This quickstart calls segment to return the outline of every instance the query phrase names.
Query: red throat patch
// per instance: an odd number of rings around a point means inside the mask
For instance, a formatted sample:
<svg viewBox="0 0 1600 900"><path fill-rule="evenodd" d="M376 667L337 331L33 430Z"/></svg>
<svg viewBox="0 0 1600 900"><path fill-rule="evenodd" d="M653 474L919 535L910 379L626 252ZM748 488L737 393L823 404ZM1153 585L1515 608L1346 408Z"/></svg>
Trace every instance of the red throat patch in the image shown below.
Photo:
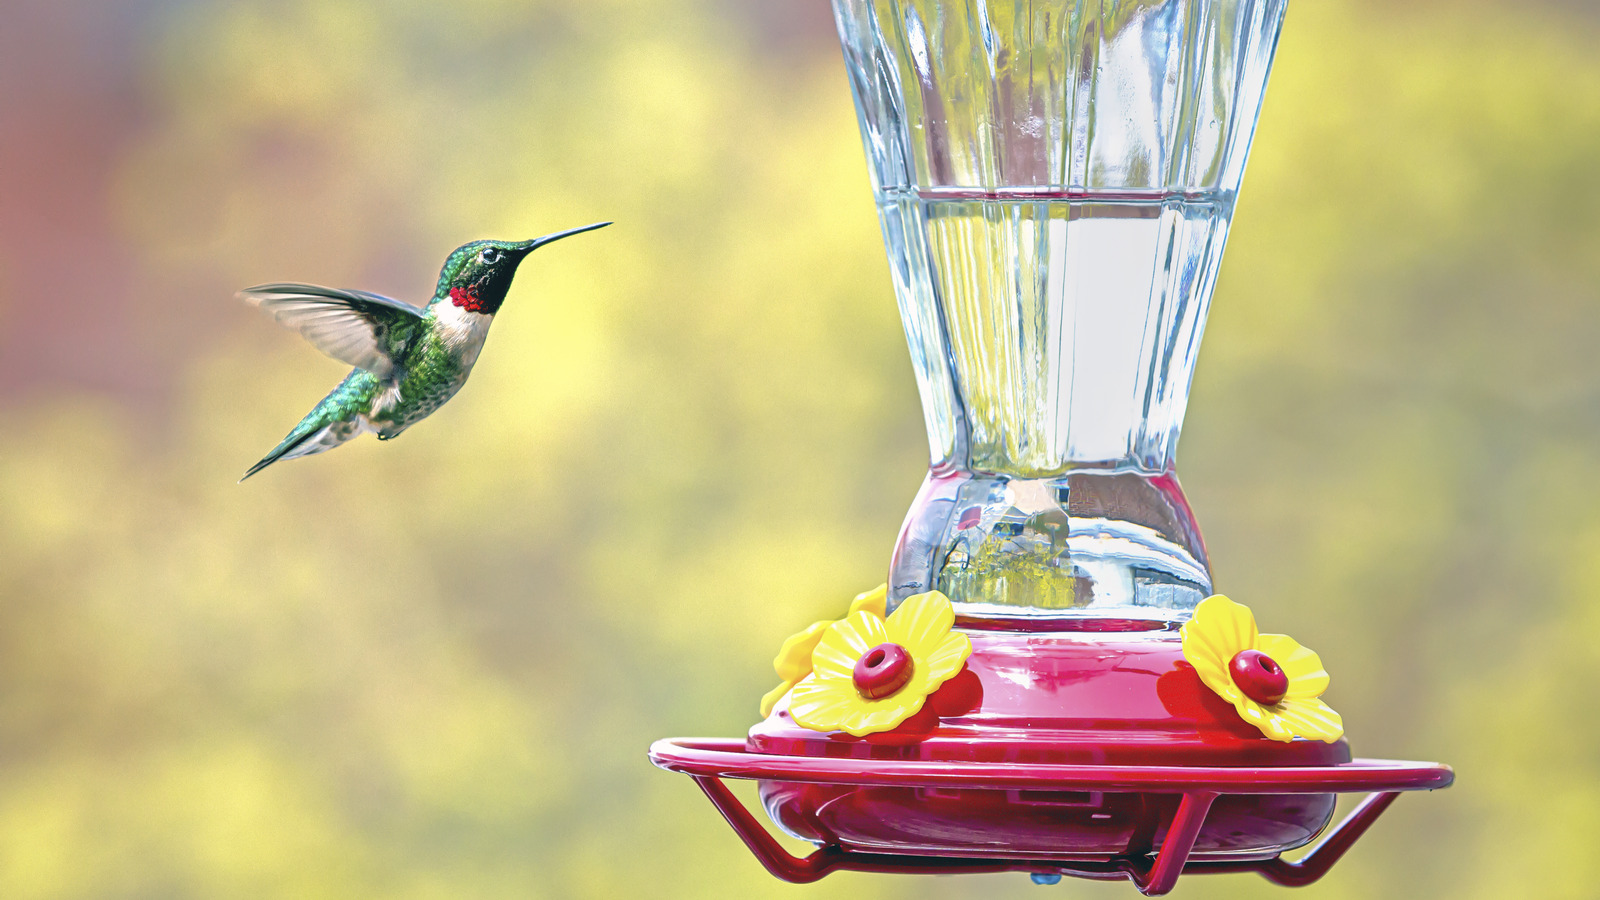
<svg viewBox="0 0 1600 900"><path fill-rule="evenodd" d="M481 313L485 312L485 305L480 299L477 285L470 285L464 288L460 287L453 287L449 289L449 295L454 305L470 312Z"/></svg>

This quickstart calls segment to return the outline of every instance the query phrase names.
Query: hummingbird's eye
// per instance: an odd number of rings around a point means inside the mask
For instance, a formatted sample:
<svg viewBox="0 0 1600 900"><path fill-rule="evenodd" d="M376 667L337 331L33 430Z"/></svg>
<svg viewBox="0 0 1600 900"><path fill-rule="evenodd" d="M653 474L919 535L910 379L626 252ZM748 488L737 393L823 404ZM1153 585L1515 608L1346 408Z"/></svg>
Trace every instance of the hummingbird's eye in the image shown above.
<svg viewBox="0 0 1600 900"><path fill-rule="evenodd" d="M499 261L502 255L499 249L492 247L487 247L482 250L479 255L479 261L488 264L493 264Z"/></svg>

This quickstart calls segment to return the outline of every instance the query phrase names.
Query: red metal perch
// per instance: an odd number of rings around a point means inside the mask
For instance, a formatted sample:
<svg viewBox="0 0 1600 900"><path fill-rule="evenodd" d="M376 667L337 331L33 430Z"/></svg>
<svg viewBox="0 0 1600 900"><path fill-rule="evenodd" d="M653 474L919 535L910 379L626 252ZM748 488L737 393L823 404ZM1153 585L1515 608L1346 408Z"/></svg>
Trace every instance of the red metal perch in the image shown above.
<svg viewBox="0 0 1600 900"><path fill-rule="evenodd" d="M986 873L1011 871L1101 879L1129 878L1143 894L1154 896L1168 893L1182 873L1254 872L1280 885L1301 886L1315 881L1328 871L1402 792L1448 787L1454 779L1452 769L1438 763L1361 759L1336 765L1270 767L1095 765L796 757L751 753L739 739L667 739L654 743L649 757L660 768L691 775L753 853L774 876L793 883L811 883L834 871L924 874ZM811 784L1006 791L1087 791L1180 796L1159 847L1148 854L1088 857L1070 853L1029 858L985 858L969 856L926 856L879 853L831 843L803 858L787 853L723 782L725 778ZM1191 859L1191 851L1213 802L1222 796L1347 793L1370 792L1369 796L1300 860L1291 862L1278 855L1257 859Z"/></svg>

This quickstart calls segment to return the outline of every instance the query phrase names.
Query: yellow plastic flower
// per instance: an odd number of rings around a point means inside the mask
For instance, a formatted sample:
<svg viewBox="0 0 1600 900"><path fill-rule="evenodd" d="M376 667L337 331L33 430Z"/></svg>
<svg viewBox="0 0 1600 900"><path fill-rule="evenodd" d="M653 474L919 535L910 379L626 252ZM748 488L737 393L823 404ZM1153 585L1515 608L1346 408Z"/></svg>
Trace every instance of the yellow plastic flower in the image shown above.
<svg viewBox="0 0 1600 900"><path fill-rule="evenodd" d="M814 671L794 688L788 711L797 724L816 731L842 731L859 736L891 730L920 710L929 694L960 672L972 648L967 635L950 631L955 618L948 598L937 591L910 597L886 620L863 610L827 627L813 654Z"/></svg>
<svg viewBox="0 0 1600 900"><path fill-rule="evenodd" d="M1289 741L1298 736L1333 743L1343 735L1341 716L1320 699L1330 680L1317 654L1285 635L1259 634L1251 609L1219 594L1203 599L1181 631L1183 655L1210 689L1233 704L1240 716L1272 740Z"/></svg>
<svg viewBox="0 0 1600 900"><path fill-rule="evenodd" d="M786 639L774 660L774 670L782 682L762 698L760 712L763 718L767 717L779 700L812 671L812 655L825 630L837 620L825 620L816 622ZM872 590L859 594L850 605L847 615L862 611L870 612L880 618L885 617L887 585L883 584Z"/></svg>

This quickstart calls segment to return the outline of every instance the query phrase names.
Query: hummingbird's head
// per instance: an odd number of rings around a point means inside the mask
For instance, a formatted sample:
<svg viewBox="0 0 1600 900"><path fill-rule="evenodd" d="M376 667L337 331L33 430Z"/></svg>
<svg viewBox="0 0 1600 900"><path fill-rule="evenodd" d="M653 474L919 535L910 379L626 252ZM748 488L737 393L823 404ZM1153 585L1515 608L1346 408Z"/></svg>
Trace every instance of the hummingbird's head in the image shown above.
<svg viewBox="0 0 1600 900"><path fill-rule="evenodd" d="M604 227L611 222L601 222L552 234L526 241L514 242L487 240L470 242L458 248L448 257L440 275L435 297L436 302L450 302L470 312L494 316L504 300L518 266L527 255L537 248L569 236Z"/></svg>

